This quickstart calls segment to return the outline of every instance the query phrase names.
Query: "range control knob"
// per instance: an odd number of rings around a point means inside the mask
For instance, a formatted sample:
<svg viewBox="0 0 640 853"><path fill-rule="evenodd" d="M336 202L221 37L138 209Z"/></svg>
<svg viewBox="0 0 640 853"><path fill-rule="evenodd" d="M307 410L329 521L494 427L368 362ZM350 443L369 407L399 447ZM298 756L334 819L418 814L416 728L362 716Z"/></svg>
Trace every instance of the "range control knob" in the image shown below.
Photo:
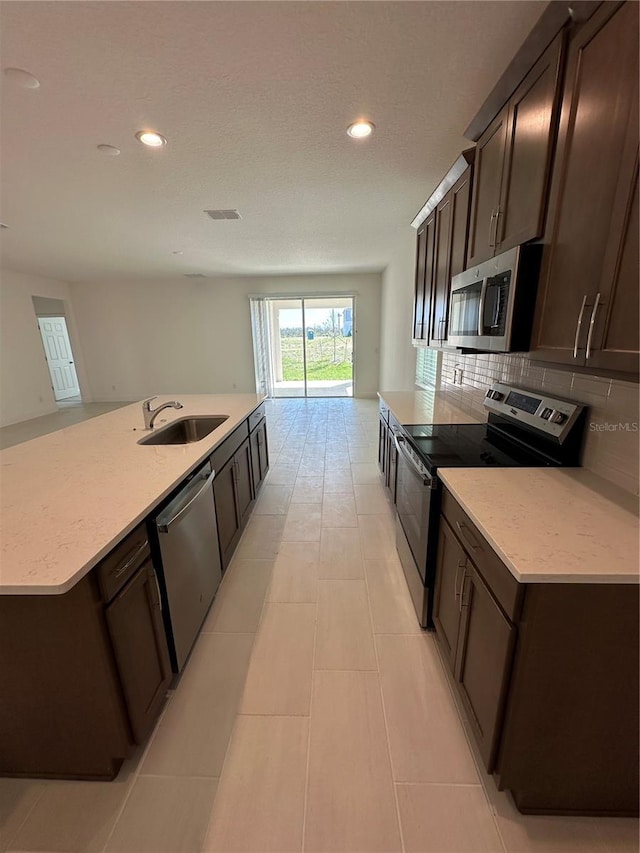
<svg viewBox="0 0 640 853"><path fill-rule="evenodd" d="M553 411L553 412L549 418L550 423L558 424L562 424L567 420L567 416L561 412L557 411Z"/></svg>

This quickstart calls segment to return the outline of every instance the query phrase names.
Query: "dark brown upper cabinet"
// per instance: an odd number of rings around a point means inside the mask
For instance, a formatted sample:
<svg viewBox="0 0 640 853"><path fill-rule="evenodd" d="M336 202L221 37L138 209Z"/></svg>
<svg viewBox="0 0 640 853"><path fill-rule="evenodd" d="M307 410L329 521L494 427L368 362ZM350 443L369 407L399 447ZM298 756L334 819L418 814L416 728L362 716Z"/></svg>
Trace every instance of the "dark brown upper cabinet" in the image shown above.
<svg viewBox="0 0 640 853"><path fill-rule="evenodd" d="M465 269L466 261L469 215L470 191L474 150L470 148L461 155L427 201L416 219L422 216L424 221L418 226L416 261L413 337L414 342L430 343L437 346L446 342L446 335L451 277Z"/></svg>
<svg viewBox="0 0 640 853"><path fill-rule="evenodd" d="M472 266L524 242L540 237L543 232L550 170L555 141L564 38L564 33L559 33L540 57L502 109L478 139L474 169L472 207L467 266Z"/></svg>
<svg viewBox="0 0 640 853"><path fill-rule="evenodd" d="M438 345L446 343L447 336L448 316L452 277L463 271L466 263L469 214L471 168L469 165L456 183L447 193L436 209L436 229L433 271L433 290L431 324L429 338L431 344Z"/></svg>
<svg viewBox="0 0 640 853"><path fill-rule="evenodd" d="M637 374L639 345L638 322L639 263L638 244L638 3L605 3L576 34L569 45L558 142L532 347L532 357L545 361Z"/></svg>
<svg viewBox="0 0 640 853"><path fill-rule="evenodd" d="M414 308L413 339L419 341L427 340L431 314L431 301L433 277L433 254L435 238L435 209L418 229L417 242L415 281Z"/></svg>

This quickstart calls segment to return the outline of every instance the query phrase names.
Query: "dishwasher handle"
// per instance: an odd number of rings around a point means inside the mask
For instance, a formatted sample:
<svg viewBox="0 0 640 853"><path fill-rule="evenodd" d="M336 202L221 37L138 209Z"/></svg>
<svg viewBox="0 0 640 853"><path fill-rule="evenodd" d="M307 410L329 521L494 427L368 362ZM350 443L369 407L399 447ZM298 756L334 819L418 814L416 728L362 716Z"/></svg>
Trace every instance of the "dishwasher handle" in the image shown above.
<svg viewBox="0 0 640 853"><path fill-rule="evenodd" d="M196 493L177 513L167 520L160 520L161 517L157 519L158 530L164 533L168 533L171 526L184 517L192 506L198 499L209 487L212 483L216 474L215 469L209 474L199 479L204 479L203 483ZM200 480L195 480L196 483Z"/></svg>

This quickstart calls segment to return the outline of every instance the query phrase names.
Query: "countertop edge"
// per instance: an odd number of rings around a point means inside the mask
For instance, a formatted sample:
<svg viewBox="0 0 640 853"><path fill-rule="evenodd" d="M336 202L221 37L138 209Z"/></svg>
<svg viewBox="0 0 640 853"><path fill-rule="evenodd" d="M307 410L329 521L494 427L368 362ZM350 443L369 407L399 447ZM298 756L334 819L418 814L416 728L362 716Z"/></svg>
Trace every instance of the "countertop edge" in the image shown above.
<svg viewBox="0 0 640 853"><path fill-rule="evenodd" d="M640 572L622 574L618 573L602 574L588 573L584 574L574 573L569 574L555 573L537 573L533 574L519 571L510 558L487 531L483 524L468 506L458 490L446 481L446 469L441 479L443 484L460 505L494 550L496 554L509 570L513 577L520 583L529 583L533 584L548 583L558 584L562 583L573 584L581 584L588 583L606 585L616 584L635 585L640 584Z"/></svg>

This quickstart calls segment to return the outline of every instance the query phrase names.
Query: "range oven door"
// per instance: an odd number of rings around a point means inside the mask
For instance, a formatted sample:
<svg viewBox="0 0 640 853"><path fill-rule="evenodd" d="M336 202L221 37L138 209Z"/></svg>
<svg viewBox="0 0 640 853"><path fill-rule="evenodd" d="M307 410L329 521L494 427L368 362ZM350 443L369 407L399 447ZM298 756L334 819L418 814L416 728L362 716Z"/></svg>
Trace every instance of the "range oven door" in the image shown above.
<svg viewBox="0 0 640 853"><path fill-rule="evenodd" d="M403 436L396 434L394 440L397 453L396 494L397 524L396 545L419 621L422 627L427 627L430 619L430 579L428 571L430 548L430 535L435 505L435 491L438 480L419 468L414 460Z"/></svg>

